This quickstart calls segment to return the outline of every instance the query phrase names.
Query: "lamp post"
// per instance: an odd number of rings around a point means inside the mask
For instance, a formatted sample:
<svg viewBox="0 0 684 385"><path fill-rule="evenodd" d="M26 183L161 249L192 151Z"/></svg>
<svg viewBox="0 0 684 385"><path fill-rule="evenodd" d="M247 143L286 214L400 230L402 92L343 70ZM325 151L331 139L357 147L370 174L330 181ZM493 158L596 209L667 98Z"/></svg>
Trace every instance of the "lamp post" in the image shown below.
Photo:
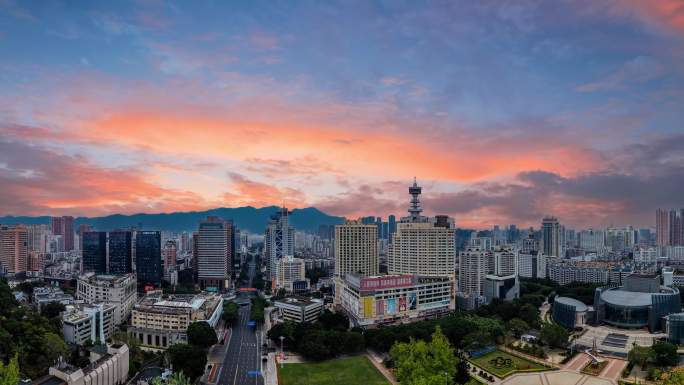
<svg viewBox="0 0 684 385"><path fill-rule="evenodd" d="M281 370L283 367L284 353L283 342L285 337L284 336L280 336L281 346Z"/></svg>
<svg viewBox="0 0 684 385"><path fill-rule="evenodd" d="M445 385L448 385L449 383L449 381L448 372L444 372L445 376Z"/></svg>

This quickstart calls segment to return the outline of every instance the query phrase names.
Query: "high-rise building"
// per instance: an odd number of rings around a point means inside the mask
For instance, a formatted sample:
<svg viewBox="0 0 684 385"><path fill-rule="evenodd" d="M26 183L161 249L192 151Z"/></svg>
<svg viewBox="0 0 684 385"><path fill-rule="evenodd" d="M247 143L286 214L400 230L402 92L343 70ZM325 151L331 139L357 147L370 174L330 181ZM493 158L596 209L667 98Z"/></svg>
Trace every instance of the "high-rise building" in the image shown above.
<svg viewBox="0 0 684 385"><path fill-rule="evenodd" d="M231 223L215 216L211 216L200 222L196 240L196 256L197 278L202 288L213 288L221 291L227 288L229 283L231 268L230 263L231 238L232 236Z"/></svg>
<svg viewBox="0 0 684 385"><path fill-rule="evenodd" d="M541 229L542 235L541 244L541 248L544 255L551 256L564 257L561 232L561 226L557 218L553 217L545 217L542 221Z"/></svg>
<svg viewBox="0 0 684 385"><path fill-rule="evenodd" d="M377 226L371 224L365 225L360 223L360 221L348 221L347 223L335 226L335 277L344 278L345 274L349 273L358 274L362 276L367 276L378 275L379 269L378 248L377 243L378 239Z"/></svg>
<svg viewBox="0 0 684 385"><path fill-rule="evenodd" d="M484 280L487 273L487 251L477 247L468 247L467 249L459 253L459 278L458 282L459 288L459 295L466 297L481 297L483 294Z"/></svg>
<svg viewBox="0 0 684 385"><path fill-rule="evenodd" d="M294 255L295 232L293 227L289 225L289 211L284 206L275 214L271 216L266 228L264 242L264 257L268 262L267 269L270 279L274 282L276 273L277 261L287 255Z"/></svg>
<svg viewBox="0 0 684 385"><path fill-rule="evenodd" d="M291 256L285 256L277 261L276 288L282 288L290 292L294 291L295 285L298 282L305 282L305 260ZM308 287L308 284L304 285Z"/></svg>
<svg viewBox="0 0 684 385"><path fill-rule="evenodd" d="M669 218L668 210L661 209L656 209L656 244L660 246L665 246L670 245Z"/></svg>
<svg viewBox="0 0 684 385"><path fill-rule="evenodd" d="M115 275L97 275L93 273L87 273L79 276L77 283L77 299L86 303L92 304L97 303L106 303L115 306L114 319L115 326L126 322L137 299L137 288L136 279L134 274L127 274L119 276Z"/></svg>
<svg viewBox="0 0 684 385"><path fill-rule="evenodd" d="M107 232L84 232L82 238L83 247L82 252L82 272L93 272L97 274L105 274L107 271Z"/></svg>
<svg viewBox="0 0 684 385"><path fill-rule="evenodd" d="M494 257L494 268L492 274L499 276L504 276L517 275L517 258L518 254L516 250L510 247L500 247L495 249L493 253Z"/></svg>
<svg viewBox="0 0 684 385"><path fill-rule="evenodd" d="M61 217L51 217L51 226L53 235L61 235L64 243L62 251L70 251L74 250L74 218L71 216L63 216Z"/></svg>
<svg viewBox="0 0 684 385"><path fill-rule="evenodd" d="M163 251L164 269L164 276L167 280L170 275L169 273L176 268L177 256L177 244L175 240L167 240L164 245Z"/></svg>
<svg viewBox="0 0 684 385"><path fill-rule="evenodd" d="M388 235L388 239L391 241L392 236L396 231L396 219L395 215L389 215L388 218L388 231L389 231Z"/></svg>
<svg viewBox="0 0 684 385"><path fill-rule="evenodd" d="M599 230L595 230L590 228L591 229L580 231L578 235L578 245L580 249L587 252L591 252L598 253L605 248L605 237L604 232Z"/></svg>
<svg viewBox="0 0 684 385"><path fill-rule="evenodd" d="M27 226L28 234L28 245L29 251L33 251L39 253L45 253L49 252L49 246L51 234L50 226L45 224L35 225Z"/></svg>
<svg viewBox="0 0 684 385"><path fill-rule="evenodd" d="M28 229L24 226L18 225L16 226L0 226L0 273L4 273L14 274L26 272L28 264Z"/></svg>
<svg viewBox="0 0 684 385"><path fill-rule="evenodd" d="M392 238L392 242L388 247L387 260L388 274L415 274L425 276L448 276L454 278L456 273L455 236L454 228L438 226L427 217L421 215L422 210L419 198L422 190L414 179L414 184L409 187L409 192L412 197L409 209L409 216L403 218L397 226L397 231Z"/></svg>
<svg viewBox="0 0 684 385"><path fill-rule="evenodd" d="M135 235L135 247L136 275L139 290L150 286L159 287L161 284L162 271L161 262L161 235L159 231L137 231Z"/></svg>
<svg viewBox="0 0 684 385"><path fill-rule="evenodd" d="M108 273L111 274L120 275L130 273L133 271L133 258L132 235L132 231L113 231L108 233Z"/></svg>

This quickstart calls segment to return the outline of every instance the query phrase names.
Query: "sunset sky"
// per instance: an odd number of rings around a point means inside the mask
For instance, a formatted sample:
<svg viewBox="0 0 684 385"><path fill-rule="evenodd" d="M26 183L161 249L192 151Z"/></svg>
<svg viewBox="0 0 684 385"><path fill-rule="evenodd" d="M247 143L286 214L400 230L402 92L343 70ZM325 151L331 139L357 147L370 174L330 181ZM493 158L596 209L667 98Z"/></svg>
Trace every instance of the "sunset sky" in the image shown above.
<svg viewBox="0 0 684 385"><path fill-rule="evenodd" d="M338 216L405 214L408 203L407 187L415 175L423 187L426 214L452 214L458 226L539 225L542 215L553 214L568 226L653 225L656 207L684 207L684 0L566 1L343 1L181 1L97 2L0 0L0 215L52 215L94 216L114 213L165 212L251 205L313 206Z"/></svg>

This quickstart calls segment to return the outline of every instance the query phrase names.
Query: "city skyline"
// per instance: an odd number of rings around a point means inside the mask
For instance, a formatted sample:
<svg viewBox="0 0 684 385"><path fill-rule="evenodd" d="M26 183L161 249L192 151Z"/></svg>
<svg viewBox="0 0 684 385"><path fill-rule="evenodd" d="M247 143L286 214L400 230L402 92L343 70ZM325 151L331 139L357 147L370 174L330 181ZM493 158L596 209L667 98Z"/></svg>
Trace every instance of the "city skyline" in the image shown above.
<svg viewBox="0 0 684 385"><path fill-rule="evenodd" d="M684 111L684 6L666 0L653 2L617 1L507 4L456 2L423 6L411 3L277 4L217 4L194 7L181 3L81 4L78 8L58 3L0 3L0 13L0 133L0 215L92 216L201 210L217 207L262 206L315 207L329 214L348 217L406 215L407 188L415 175L423 189L424 214L453 216L458 227L486 228L496 224L538 227L544 215L554 215L562 224L577 228L630 225L654 227L656 209L684 208Z"/></svg>

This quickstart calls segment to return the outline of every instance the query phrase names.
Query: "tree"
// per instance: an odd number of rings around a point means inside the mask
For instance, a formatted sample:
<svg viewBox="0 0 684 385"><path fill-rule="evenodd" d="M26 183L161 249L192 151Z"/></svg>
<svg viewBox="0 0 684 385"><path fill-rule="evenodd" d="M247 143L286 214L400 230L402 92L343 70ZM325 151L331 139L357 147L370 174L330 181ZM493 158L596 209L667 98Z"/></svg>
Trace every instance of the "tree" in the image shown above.
<svg viewBox="0 0 684 385"><path fill-rule="evenodd" d="M402 385L439 385L448 383L454 379L456 372L456 365L458 360L454 355L454 350L438 325L430 342L410 340L409 342L401 342L395 343L390 352L396 370L397 378Z"/></svg>
<svg viewBox="0 0 684 385"><path fill-rule="evenodd" d="M507 324L507 328L511 333L514 337L519 338L523 334L530 330L529 326L526 322L519 318L512 318Z"/></svg>
<svg viewBox="0 0 684 385"><path fill-rule="evenodd" d="M667 379L665 379L662 383L661 381L661 385L684 385L684 371L678 370L672 370L674 371L670 371L667 375Z"/></svg>
<svg viewBox="0 0 684 385"><path fill-rule="evenodd" d="M652 348L648 347L640 346L635 343L631 349L628 354L628 358L629 362L633 365L638 365L642 367L645 365L646 361L654 355Z"/></svg>
<svg viewBox="0 0 684 385"><path fill-rule="evenodd" d="M222 318L227 324L232 324L238 319L239 309L238 305L234 301L229 301L224 304Z"/></svg>
<svg viewBox="0 0 684 385"><path fill-rule="evenodd" d="M326 309L320 316L318 320L324 330L347 330L349 327L349 318L342 313L334 312L329 311L331 310Z"/></svg>
<svg viewBox="0 0 684 385"><path fill-rule="evenodd" d="M66 308L64 304L57 302L51 302L46 304L41 307L41 315L49 319L54 318L59 316L61 312L65 311Z"/></svg>
<svg viewBox="0 0 684 385"><path fill-rule="evenodd" d="M20 379L20 375L18 359L16 354L9 362L6 366L0 359L0 384L4 385L6 384L13 385L18 384Z"/></svg>
<svg viewBox="0 0 684 385"><path fill-rule="evenodd" d="M205 365L207 361L206 354L204 350L196 346L185 344L174 344L168 348L166 353L170 363L173 365L174 371L183 373L189 377L193 381L203 374Z"/></svg>
<svg viewBox="0 0 684 385"><path fill-rule="evenodd" d="M189 325L187 330L188 342L189 344L200 348L205 350L217 343L217 338L215 330L205 321L201 321L197 322L194 322Z"/></svg>
<svg viewBox="0 0 684 385"><path fill-rule="evenodd" d="M556 347L562 348L566 346L568 341L569 335L568 331L563 327L557 324L552 323L544 324L540 332L540 338L547 344L551 346Z"/></svg>
<svg viewBox="0 0 684 385"><path fill-rule="evenodd" d="M657 364L661 366L677 366L679 358L677 352L677 346L671 343L663 341L657 341L652 347L654 359Z"/></svg>

